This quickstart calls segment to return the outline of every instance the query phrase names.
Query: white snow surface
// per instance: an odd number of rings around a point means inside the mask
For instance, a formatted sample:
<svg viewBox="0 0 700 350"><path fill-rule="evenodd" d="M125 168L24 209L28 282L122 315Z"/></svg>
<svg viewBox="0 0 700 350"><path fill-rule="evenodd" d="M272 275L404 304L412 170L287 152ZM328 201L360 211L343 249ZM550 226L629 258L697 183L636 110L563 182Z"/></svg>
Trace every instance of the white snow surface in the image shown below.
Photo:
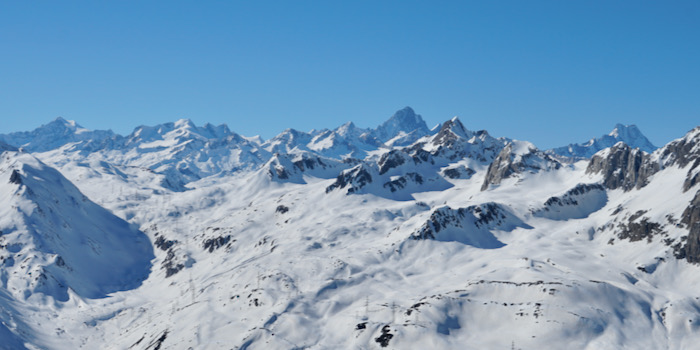
<svg viewBox="0 0 700 350"><path fill-rule="evenodd" d="M290 130L265 142L240 137L223 126L199 128L186 120L154 127L140 127L129 137L74 141L35 154L5 150L0 161L0 348L15 349L508 349L574 348L578 349L694 349L700 341L700 266L675 257L674 245L683 243L689 229L679 221L700 188L682 189L693 164L663 166L643 188L626 191L604 189L602 175L587 173L587 159L559 167L533 167L486 190L481 189L490 162L509 144L515 158L540 152L529 142L493 138L483 131L469 131L455 117L405 147L385 142L412 132L398 128L370 148L372 132L348 124L336 130L306 133ZM659 233L637 241L620 238L621 227L642 218L659 225ZM444 177L447 169L469 169L469 176ZM699 142L700 133L692 132L677 142ZM672 158L661 149L651 156Z"/></svg>

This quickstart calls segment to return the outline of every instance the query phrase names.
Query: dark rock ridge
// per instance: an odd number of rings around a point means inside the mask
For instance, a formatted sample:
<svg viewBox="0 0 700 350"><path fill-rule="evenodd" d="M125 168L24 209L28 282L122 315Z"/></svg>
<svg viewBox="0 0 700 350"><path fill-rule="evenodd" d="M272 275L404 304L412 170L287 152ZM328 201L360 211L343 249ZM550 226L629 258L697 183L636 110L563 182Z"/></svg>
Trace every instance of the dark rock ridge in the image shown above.
<svg viewBox="0 0 700 350"><path fill-rule="evenodd" d="M516 146L515 142L511 142L502 149L498 155L489 166L484 182L481 188L482 192L488 189L490 185L499 185L503 179L528 171L533 173L545 170L553 170L561 168L561 163L545 153L538 150L531 144L521 144L517 146L523 147L527 147L527 152L516 153Z"/></svg>
<svg viewBox="0 0 700 350"><path fill-rule="evenodd" d="M519 227L530 228L526 224L507 210L502 205L495 203L484 203L484 204L455 209L447 207L442 207L435 210L427 221L415 232L410 237L415 240L422 240L455 241L480 248L488 249L499 248L505 245L489 231L496 229L509 231Z"/></svg>
<svg viewBox="0 0 700 350"><path fill-rule="evenodd" d="M455 166L446 168L442 170L442 174L448 178L453 179L470 179L476 172L472 169L466 167L462 165L458 165L460 166Z"/></svg>
<svg viewBox="0 0 700 350"><path fill-rule="evenodd" d="M342 189L347 187L347 194L357 193L367 185L372 183L373 180L370 171L369 166L364 163L362 163L350 169L342 171L337 177L335 182L326 188L326 194L336 189Z"/></svg>
<svg viewBox="0 0 700 350"><path fill-rule="evenodd" d="M420 174L414 172L410 172L398 178L398 179L387 182L382 187L389 189L392 193L402 189L406 187L406 185L410 182L414 183L418 185L423 185L424 181Z"/></svg>
<svg viewBox="0 0 700 350"><path fill-rule="evenodd" d="M682 215L681 222L689 228L689 233L683 251L684 255L688 262L693 263L700 263L700 190L699 190L690 204L684 211Z"/></svg>
<svg viewBox="0 0 700 350"><path fill-rule="evenodd" d="M620 188L626 191L643 187L649 182L649 178L659 170L658 163L651 162L650 155L638 149L634 149L624 143L620 142L609 149L598 153L592 157L586 170L587 174L603 174L603 185L607 188L612 190Z"/></svg>
<svg viewBox="0 0 700 350"><path fill-rule="evenodd" d="M275 154L268 162L265 166L268 176L274 181L281 182L304 183L303 175L309 175L321 178L332 178L336 176L338 172L358 163L360 161L351 158L341 161L334 159L321 157L308 152L303 152L298 154Z"/></svg>
<svg viewBox="0 0 700 350"><path fill-rule="evenodd" d="M13 169L13 170L9 179L9 182L13 184L21 185L22 183L22 179L20 173L16 170L18 169Z"/></svg>
<svg viewBox="0 0 700 350"><path fill-rule="evenodd" d="M639 241L645 239L650 243L655 236L664 234L661 224L652 221L647 217L642 216L647 212L643 211L638 211L638 212L630 216L627 221L619 223L617 229L617 235L619 239L626 240L633 242Z"/></svg>
<svg viewBox="0 0 700 350"><path fill-rule="evenodd" d="M561 220L585 218L592 213L602 208L606 205L608 197L604 186L600 184L579 184L560 196L555 196L551 197L544 203L542 208L533 211L533 215L557 220Z"/></svg>
<svg viewBox="0 0 700 350"><path fill-rule="evenodd" d="M683 191L687 191L699 183L700 179L700 127L697 127L688 133L682 138L671 142L661 149L659 156L663 167L668 167L672 165L678 165L681 169L690 165L683 187Z"/></svg>
<svg viewBox="0 0 700 350"><path fill-rule="evenodd" d="M218 236L213 238L205 239L203 242L203 246L204 250L208 250L211 254L214 250L216 250L228 244L231 240L231 235L228 235L224 236Z"/></svg>

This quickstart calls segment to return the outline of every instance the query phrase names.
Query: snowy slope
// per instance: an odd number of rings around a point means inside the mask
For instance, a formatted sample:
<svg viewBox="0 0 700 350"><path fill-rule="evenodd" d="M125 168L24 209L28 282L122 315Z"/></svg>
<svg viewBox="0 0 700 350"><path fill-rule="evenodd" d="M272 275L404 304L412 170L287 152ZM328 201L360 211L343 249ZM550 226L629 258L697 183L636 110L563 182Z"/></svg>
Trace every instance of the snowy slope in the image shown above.
<svg viewBox="0 0 700 350"><path fill-rule="evenodd" d="M66 145L35 155L58 169L80 189L28 153L4 152L0 187L4 202L2 255L13 258L0 291L0 336L10 348L85 349L291 349L386 348L521 349L569 347L579 349L694 349L700 339L700 304L697 286L700 281L700 127L650 154L618 142L576 162L562 163L528 142L492 137L485 131L470 131L456 117L404 146L348 123L337 130L303 133L291 130L262 143L242 137L234 143L264 157L240 161L239 171L205 171L203 154L212 157L215 143L236 136L226 128L198 128L185 120L132 134L128 148L101 141ZM192 166L198 175L173 184L178 177L152 164ZM57 277L66 288L34 287L35 270ZM357 160L346 145L360 146L370 136L382 143ZM74 270L60 275L57 263L59 254ZM86 271L72 265L80 259L93 259ZM96 274L109 261L109 278ZM34 257L22 268L27 252Z"/></svg>

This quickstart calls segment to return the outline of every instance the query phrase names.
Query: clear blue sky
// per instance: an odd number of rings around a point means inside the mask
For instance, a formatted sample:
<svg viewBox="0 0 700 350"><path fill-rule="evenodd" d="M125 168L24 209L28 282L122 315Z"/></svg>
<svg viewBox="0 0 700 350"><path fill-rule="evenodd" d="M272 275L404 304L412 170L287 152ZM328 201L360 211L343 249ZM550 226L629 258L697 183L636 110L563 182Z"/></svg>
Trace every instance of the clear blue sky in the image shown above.
<svg viewBox="0 0 700 350"><path fill-rule="evenodd" d="M542 149L580 141L609 132L616 123L635 124L659 146L700 124L700 1L356 1L230 1L0 1L0 133L32 129L61 116L91 129L110 129L125 135L139 125L153 125L188 117L196 123L226 123L235 132L269 138L289 127L304 130L337 126L349 120L362 127L374 127L404 106L412 106L430 126L458 115L470 130L486 129L493 135L532 141Z"/></svg>

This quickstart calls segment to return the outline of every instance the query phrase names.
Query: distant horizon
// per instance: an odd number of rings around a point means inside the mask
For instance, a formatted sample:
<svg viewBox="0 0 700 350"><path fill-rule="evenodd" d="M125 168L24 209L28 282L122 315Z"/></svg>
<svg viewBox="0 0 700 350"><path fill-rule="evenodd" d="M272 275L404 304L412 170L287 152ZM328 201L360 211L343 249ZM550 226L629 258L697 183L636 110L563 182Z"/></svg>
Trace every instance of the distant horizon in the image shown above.
<svg viewBox="0 0 700 350"><path fill-rule="evenodd" d="M63 120L67 122L73 122L80 127L92 131L110 131L121 136L128 136L141 126L150 127L172 123L176 123L181 120L188 120L193 123L196 127L203 127L209 124L217 127L224 125L232 132L247 138L252 138L259 137L263 140L268 140L280 134L288 129L292 129L303 132L310 132L322 130L334 130L347 123L352 123L357 127L363 129L375 129L380 125L391 117L390 116L373 126L366 126L358 125L353 121L349 120L341 124L332 127L314 128L307 130L301 130L290 127L281 129L279 132L269 137L265 137L260 134L244 134L239 132L233 128L226 122L221 123L201 122L196 121L189 118L180 118L170 121L150 125L146 124L135 125L127 132L121 132L110 129L98 129L86 127L79 121L58 116L53 119L34 128L27 130L17 130L0 134L9 134L17 132L30 132L59 120ZM492 137L503 137L521 141L531 142L537 147L542 150L563 147L573 144L583 144L589 141L610 134L619 125L626 127L636 127L655 146L659 148L676 139L682 138L686 134L695 128L692 128L685 131L678 136L661 144L654 142L645 131L635 124L613 123L608 130L598 135L592 135L587 140L571 141L565 144L556 145L549 147L542 147L531 140L514 138L507 135L495 135L488 130L486 130ZM453 118L449 118L437 123L431 125L420 113L414 110L426 123L429 129L433 129ZM486 129L474 129L465 124L464 126L471 131L478 131ZM460 116L453 116L458 118L464 125L465 121ZM403 108L411 108L409 105Z"/></svg>
<svg viewBox="0 0 700 350"><path fill-rule="evenodd" d="M700 122L700 49L695 45L700 28L700 3L683 0L671 3L641 2L629 0L610 2L565 2L549 0L485 2L457 1L434 3L389 0L380 2L361 0L350 3L301 1L224 2L134 1L113 2L8 2L0 6L0 40L7 55L0 56L0 119L0 133L31 130L60 116L90 129L127 134L139 125L157 125L187 117L199 125L224 123L241 135L259 135L267 140L287 128L302 130L336 127L350 121L363 128L376 126L404 106L411 106L431 127L457 115L469 130L486 130L493 135L529 141L543 149L578 143L608 133L616 123L636 125L657 147L682 136Z"/></svg>

